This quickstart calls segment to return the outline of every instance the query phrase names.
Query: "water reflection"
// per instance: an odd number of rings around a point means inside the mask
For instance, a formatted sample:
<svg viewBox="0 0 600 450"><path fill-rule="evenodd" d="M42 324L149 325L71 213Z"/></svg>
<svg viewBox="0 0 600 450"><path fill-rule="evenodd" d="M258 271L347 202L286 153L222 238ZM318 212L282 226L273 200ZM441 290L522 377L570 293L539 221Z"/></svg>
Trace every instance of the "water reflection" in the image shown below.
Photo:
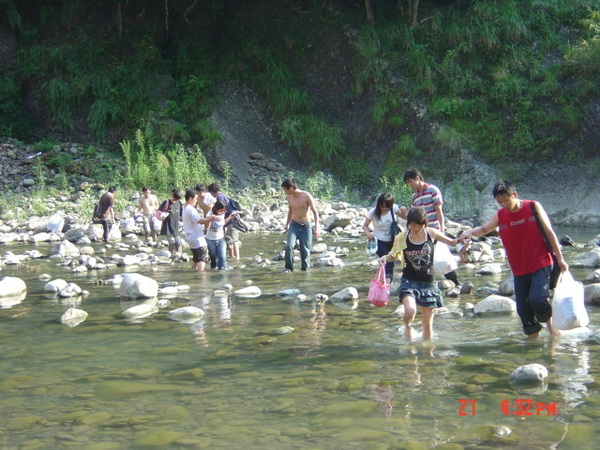
<svg viewBox="0 0 600 450"><path fill-rule="evenodd" d="M393 314L397 295L386 308L376 309L366 302L368 281L374 273L360 247L344 258L346 268L321 268L308 273L280 274L278 266L254 267L249 259L254 251L268 257L280 249L271 236L246 235L243 252L247 255L233 271L193 273L186 264L138 269L160 283L175 282L190 285L190 291L170 298L148 317L130 321L122 312L145 302L121 300L115 286L96 282L123 273L118 267L77 277L77 283L90 292L82 306L90 316L74 329L61 325L58 319L67 306L45 298L38 270L20 271L30 293L11 309L0 309L4 352L0 365L0 410L6 415L0 439L1 448L112 448L142 447L145 438L165 439L165 448L262 448L266 449L301 448L359 449L368 448L431 448L448 442L458 448L484 447L530 449L533 441L538 447L585 448L576 438L584 435L590 443L599 437L593 421L599 416L600 395L595 388L600 346L594 332L555 340L545 337L534 343L524 341L517 316L475 317L460 314L466 302L478 302L478 293L447 300L447 311L436 316L435 340L431 343L403 341L400 316ZM508 384L508 376L516 367L535 362L546 365L551 376L546 391L526 396ZM526 397L542 404L559 402L558 415L506 416L500 405ZM356 287L360 298L352 310L342 303L313 301L318 293L331 294L350 286ZM203 318L180 322L170 319L168 311L192 305L205 311ZM52 275L72 282L75 275L46 261L31 262ZM244 287L250 279L264 294L250 300L228 294ZM491 279L461 269L460 278L472 280L478 288ZM279 290L296 288L303 297L291 299L277 297ZM594 308L589 308L592 328L600 316ZM286 326L294 330L284 335L273 332ZM585 277L585 270L574 268L578 280ZM339 239L335 244L353 246L352 241ZM17 266L2 271L19 271Z"/></svg>

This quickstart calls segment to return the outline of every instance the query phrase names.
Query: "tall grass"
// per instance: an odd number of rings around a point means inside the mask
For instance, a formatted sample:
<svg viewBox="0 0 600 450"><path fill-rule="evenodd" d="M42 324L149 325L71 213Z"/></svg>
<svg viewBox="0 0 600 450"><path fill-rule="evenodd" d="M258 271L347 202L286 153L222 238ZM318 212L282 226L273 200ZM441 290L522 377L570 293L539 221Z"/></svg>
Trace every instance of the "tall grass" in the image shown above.
<svg viewBox="0 0 600 450"><path fill-rule="evenodd" d="M186 148L180 144L176 144L164 153L147 141L141 130L137 130L134 141L122 141L120 145L125 161L125 167L124 182L126 187L137 189L145 185L156 191L166 193L176 188L181 189L191 188L198 183L204 183L213 178L207 159L201 149L196 144L191 148Z"/></svg>

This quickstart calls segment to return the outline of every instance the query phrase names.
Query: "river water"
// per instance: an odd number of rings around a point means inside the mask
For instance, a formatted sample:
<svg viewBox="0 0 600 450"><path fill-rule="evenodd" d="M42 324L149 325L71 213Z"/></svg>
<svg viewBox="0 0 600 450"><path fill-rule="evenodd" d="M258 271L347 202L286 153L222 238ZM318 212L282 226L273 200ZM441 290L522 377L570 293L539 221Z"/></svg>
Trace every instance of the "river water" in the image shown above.
<svg viewBox="0 0 600 450"><path fill-rule="evenodd" d="M325 237L326 244L350 249L343 268L315 268L311 271L282 274L283 262L259 268L250 261L257 253L270 260L281 249L283 235L244 234L241 262L230 261L235 270L194 274L186 263L135 269L161 282L173 281L190 286L190 291L153 316L136 322L128 320L121 312L136 303L120 301L115 287L96 283L124 271L120 268L78 275L48 259L30 260L18 266L3 266L0 274L21 277L28 285L27 297L19 304L0 310L2 353L0 361L0 447L4 449L120 449L124 448L339 449L515 448L520 449L589 447L600 438L595 422L600 416L598 382L600 342L595 332L600 313L589 307L592 333L551 340L545 330L537 343L524 340L517 316L463 317L460 313L465 303L481 300L475 294L446 299L447 310L434 318L434 343L406 342L401 337L401 319L395 312L397 300L378 310L366 301L367 286L375 271L369 267L363 240ZM90 314L85 322L73 328L60 324L60 317L70 305L44 295L40 273L74 282L91 293L78 306ZM522 364L541 363L549 369L549 385L538 392L519 391L508 383L508 375ZM317 293L331 294L350 285L358 288L361 298L355 310L344 304L304 302L277 297L280 290L297 288L310 299ZM263 295L253 299L214 296L212 292L227 283L240 290L249 280L262 289ZM200 322L188 324L168 319L167 310L190 304L202 307L207 314ZM508 267L501 276L479 276L460 267L460 277L478 286L502 280L508 273ZM588 249L566 248L567 259L575 267ZM590 269L572 268L577 279L584 279ZM295 331L281 336L273 331L287 325ZM30 246L5 247L17 253ZM36 247L45 255L49 247Z"/></svg>

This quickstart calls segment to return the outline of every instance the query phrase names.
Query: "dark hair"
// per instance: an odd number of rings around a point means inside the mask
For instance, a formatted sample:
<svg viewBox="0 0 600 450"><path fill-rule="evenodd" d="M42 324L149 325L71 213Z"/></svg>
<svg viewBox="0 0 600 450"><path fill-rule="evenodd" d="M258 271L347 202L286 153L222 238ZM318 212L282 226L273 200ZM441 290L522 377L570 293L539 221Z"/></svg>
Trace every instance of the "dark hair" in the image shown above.
<svg viewBox="0 0 600 450"><path fill-rule="evenodd" d="M176 189L173 189L172 193L172 197L176 200L180 200L182 196L180 190Z"/></svg>
<svg viewBox="0 0 600 450"><path fill-rule="evenodd" d="M186 202L191 198L197 197L196 196L197 194L195 190L188 189L185 193L185 198Z"/></svg>
<svg viewBox="0 0 600 450"><path fill-rule="evenodd" d="M147 186L143 186L141 189L142 192L146 192L150 190L149 189Z"/></svg>
<svg viewBox="0 0 600 450"><path fill-rule="evenodd" d="M419 170L415 168L411 168L406 171L404 175L404 182L407 182L408 179L420 179L424 181L423 177Z"/></svg>
<svg viewBox="0 0 600 450"><path fill-rule="evenodd" d="M516 192L516 187L512 182L505 180L499 180L493 187L492 192L494 199L499 195L506 194L510 196L511 195Z"/></svg>
<svg viewBox="0 0 600 450"><path fill-rule="evenodd" d="M211 210L213 214L216 214L218 210L224 209L226 208L226 204L225 206L220 200L217 200L213 205L212 209Z"/></svg>
<svg viewBox="0 0 600 450"><path fill-rule="evenodd" d="M198 192L202 192L206 191L206 186L203 184L198 183L197 185L196 183L195 190Z"/></svg>
<svg viewBox="0 0 600 450"><path fill-rule="evenodd" d="M390 193L382 193L377 199L374 215L377 219L377 220L381 220L382 207L390 208L393 215L394 196Z"/></svg>
<svg viewBox="0 0 600 450"><path fill-rule="evenodd" d="M210 183L212 184L208 185L207 190L211 193L216 193L220 192L220 186L216 183Z"/></svg>
<svg viewBox="0 0 600 450"><path fill-rule="evenodd" d="M427 225L428 221L427 219L427 215L425 211L422 207L413 207L408 210L407 216L407 225L412 223L420 225Z"/></svg>
<svg viewBox="0 0 600 450"><path fill-rule="evenodd" d="M108 190L108 192L113 193L118 189L114 186L110 186Z"/></svg>
<svg viewBox="0 0 600 450"><path fill-rule="evenodd" d="M282 188L287 189L291 188L293 189L297 189L298 186L296 180L292 178L287 178L282 181L281 186Z"/></svg>

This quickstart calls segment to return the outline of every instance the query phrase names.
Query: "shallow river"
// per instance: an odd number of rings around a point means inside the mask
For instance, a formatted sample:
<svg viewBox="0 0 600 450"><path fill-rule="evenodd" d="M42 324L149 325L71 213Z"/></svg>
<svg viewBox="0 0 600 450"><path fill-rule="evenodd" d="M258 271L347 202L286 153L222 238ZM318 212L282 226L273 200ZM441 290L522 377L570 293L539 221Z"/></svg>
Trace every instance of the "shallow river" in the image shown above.
<svg viewBox="0 0 600 450"><path fill-rule="evenodd" d="M0 384L0 449L222 448L227 449L336 449L517 448L588 448L600 438L596 422L600 417L600 393L598 389L600 340L595 332L584 337L550 340L545 329L539 342L525 342L517 316L485 317L461 317L462 305L480 300L475 294L445 299L448 310L434 317L434 343L406 342L401 337L396 301L379 310L364 300L374 269L365 267L364 241L326 237L327 245L350 248L345 268L322 268L282 275L282 261L263 268L251 265L251 257L258 253L269 259L280 251L283 235L244 234L241 260L232 271L194 274L185 263L138 270L160 282L169 281L190 285L190 291L150 318L131 323L121 312L136 303L120 301L115 287L95 284L122 272L122 268L77 275L47 259L29 261L19 266L3 266L0 275L18 276L28 284L28 296L18 305L0 310L1 335ZM91 294L78 306L90 313L87 321L72 329L59 322L68 305L44 296L41 272L76 283ZM322 305L283 299L275 294L284 289L297 288L310 299L317 293L331 294L348 286L356 286L362 298L356 309L328 302ZM520 392L508 383L508 376L518 366L538 362L549 368L549 385L543 392ZM256 299L212 297L213 291L227 283L240 290L249 279L264 292ZM191 304L204 308L206 316L194 325L177 322L166 317L168 309ZM498 283L506 276L478 276L461 267L460 276L478 286L491 281ZM571 248L566 251L568 261L575 265L588 250ZM600 316L600 311L588 307L594 332ZM581 281L591 270L574 267L573 274ZM296 330L282 336L272 331L286 325ZM9 247L16 253L23 253L28 245ZM37 246L46 255L49 247Z"/></svg>

